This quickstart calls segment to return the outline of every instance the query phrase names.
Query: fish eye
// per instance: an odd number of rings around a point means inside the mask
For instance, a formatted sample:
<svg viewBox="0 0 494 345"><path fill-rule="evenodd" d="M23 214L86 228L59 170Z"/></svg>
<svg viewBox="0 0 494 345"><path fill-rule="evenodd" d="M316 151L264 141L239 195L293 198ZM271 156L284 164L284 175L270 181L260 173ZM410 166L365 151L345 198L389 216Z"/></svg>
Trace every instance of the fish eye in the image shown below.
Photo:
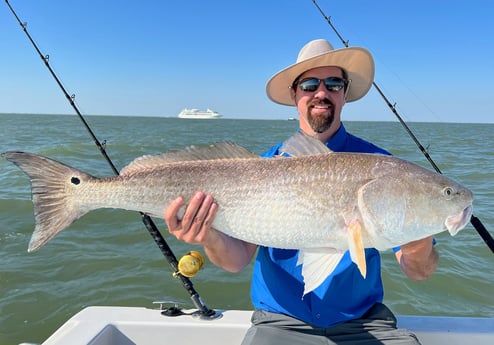
<svg viewBox="0 0 494 345"><path fill-rule="evenodd" d="M445 187L443 190L443 194L447 199L451 199L453 196L454 192L453 188L449 187Z"/></svg>

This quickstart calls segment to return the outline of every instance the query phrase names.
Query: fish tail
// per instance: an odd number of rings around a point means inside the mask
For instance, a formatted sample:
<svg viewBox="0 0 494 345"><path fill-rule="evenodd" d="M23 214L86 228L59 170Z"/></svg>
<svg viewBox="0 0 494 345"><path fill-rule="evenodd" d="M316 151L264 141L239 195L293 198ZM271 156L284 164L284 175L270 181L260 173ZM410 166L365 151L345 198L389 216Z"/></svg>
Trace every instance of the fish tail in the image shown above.
<svg viewBox="0 0 494 345"><path fill-rule="evenodd" d="M19 167L31 179L32 196L32 200L34 208L35 224L35 229L30 240L28 248L28 252L34 251L40 248L57 234L66 228L72 223L90 210L89 208L80 203L76 195L77 186L93 177L63 164L45 157L33 154L21 152L6 152L1 155Z"/></svg>

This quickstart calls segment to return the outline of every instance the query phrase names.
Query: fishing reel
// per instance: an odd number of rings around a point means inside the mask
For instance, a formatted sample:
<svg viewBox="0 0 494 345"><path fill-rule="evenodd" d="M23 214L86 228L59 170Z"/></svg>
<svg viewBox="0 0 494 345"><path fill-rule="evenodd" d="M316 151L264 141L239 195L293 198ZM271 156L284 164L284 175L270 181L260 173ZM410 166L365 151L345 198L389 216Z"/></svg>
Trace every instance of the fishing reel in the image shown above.
<svg viewBox="0 0 494 345"><path fill-rule="evenodd" d="M190 251L181 258L178 263L178 271L172 274L176 277L180 274L188 278L194 277L203 267L205 262L203 256L197 251Z"/></svg>

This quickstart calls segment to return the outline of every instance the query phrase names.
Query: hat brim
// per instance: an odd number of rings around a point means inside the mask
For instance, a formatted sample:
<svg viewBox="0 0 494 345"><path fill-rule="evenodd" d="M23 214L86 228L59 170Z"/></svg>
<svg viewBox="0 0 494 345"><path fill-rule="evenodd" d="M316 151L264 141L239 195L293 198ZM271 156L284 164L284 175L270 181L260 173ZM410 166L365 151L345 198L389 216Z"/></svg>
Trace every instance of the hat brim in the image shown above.
<svg viewBox="0 0 494 345"><path fill-rule="evenodd" d="M295 104L291 96L290 89L295 79L303 73L314 68L328 66L335 66L343 68L346 72L348 77L351 81L346 101L351 102L362 98L369 90L374 79L374 61L369 51L360 47L349 47L330 51L313 57L285 68L271 77L266 86L266 91L269 98L274 102L285 105L294 106Z"/></svg>

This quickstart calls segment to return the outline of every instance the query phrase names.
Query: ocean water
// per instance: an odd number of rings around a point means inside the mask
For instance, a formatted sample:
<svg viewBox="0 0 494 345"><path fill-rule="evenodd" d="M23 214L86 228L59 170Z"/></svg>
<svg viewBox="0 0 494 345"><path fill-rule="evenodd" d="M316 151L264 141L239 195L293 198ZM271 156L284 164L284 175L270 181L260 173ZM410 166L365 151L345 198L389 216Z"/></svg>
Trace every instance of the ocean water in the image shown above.
<svg viewBox="0 0 494 345"><path fill-rule="evenodd" d="M33 211L28 178L9 162L0 157L0 344L17 344L21 342L42 342L71 316L89 305L108 305L151 307L154 300L173 300L188 308L194 307L180 281L172 277L172 270L140 220L139 214L120 210L98 210L86 215L38 251L27 254L27 247L34 225ZM494 256L470 224L455 237L440 233L437 245L441 258L437 272L428 281L414 282L402 275L391 252L383 252L383 278L385 286L385 302L396 314L494 317ZM119 170L139 155L157 153L190 145L232 140L259 154L290 135L297 129L297 121L267 120L184 120L171 118L121 117L87 116L87 120L100 141L104 142L108 154ZM474 213L494 235L494 124L412 123L411 128L444 174L468 186L475 194ZM112 175L111 171L77 116L1 114L0 119L0 151L17 150L39 153L56 159L97 176ZM206 262L205 268L191 281L208 307L216 309L251 309L249 294L251 267L238 274L227 273ZM395 155L428 167L429 164L399 124L394 122L345 122L349 131L391 151ZM191 246L175 240L168 234L163 220L155 219L156 224L178 258L192 249L202 251L199 247Z"/></svg>

